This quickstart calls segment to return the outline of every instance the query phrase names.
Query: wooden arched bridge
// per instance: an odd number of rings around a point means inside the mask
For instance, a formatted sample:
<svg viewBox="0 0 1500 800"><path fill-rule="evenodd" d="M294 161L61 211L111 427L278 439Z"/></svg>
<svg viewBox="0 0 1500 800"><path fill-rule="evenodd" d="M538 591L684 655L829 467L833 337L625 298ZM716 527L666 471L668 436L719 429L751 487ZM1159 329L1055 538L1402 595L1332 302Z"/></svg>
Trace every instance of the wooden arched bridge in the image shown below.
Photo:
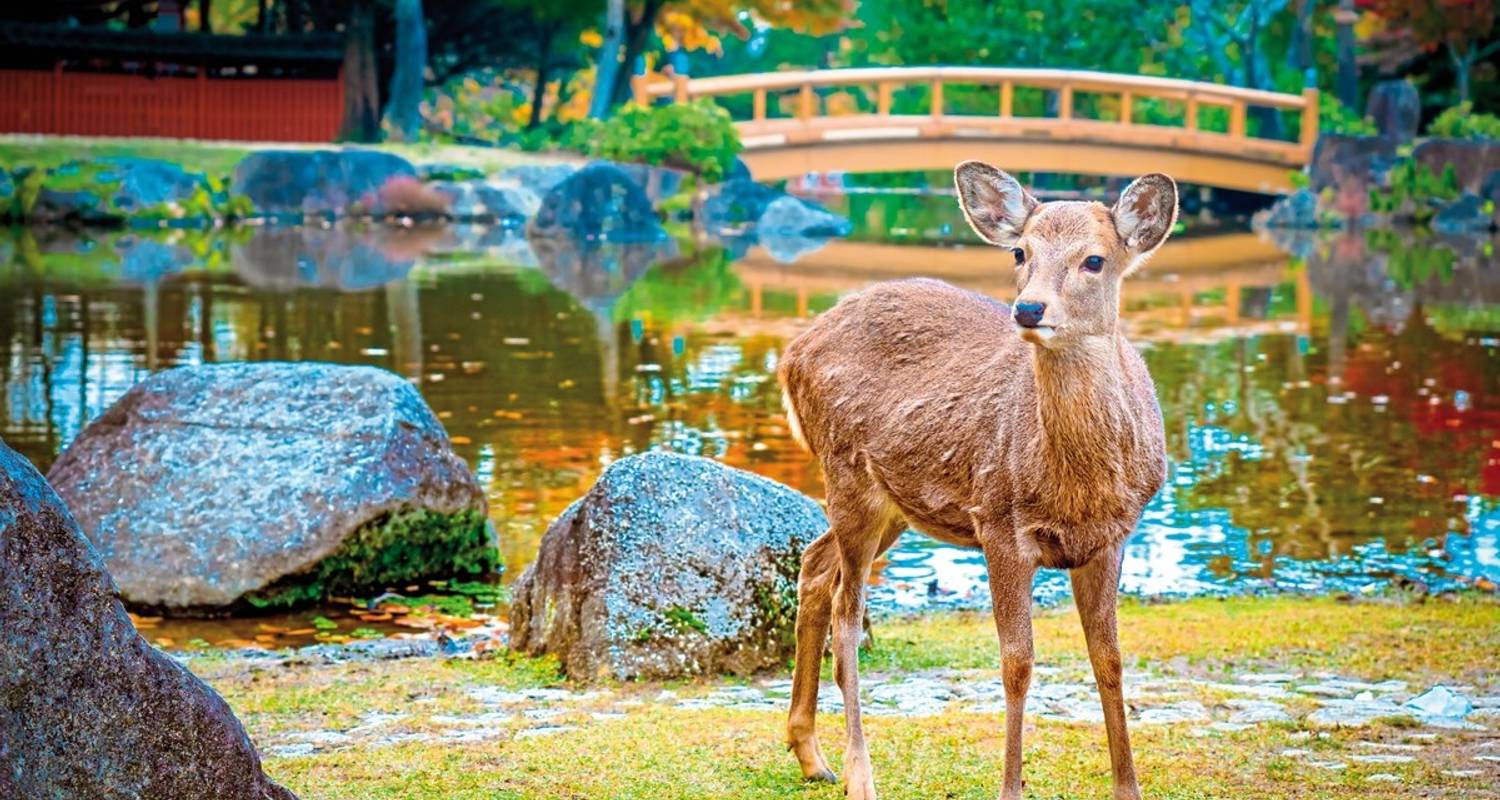
<svg viewBox="0 0 1500 800"><path fill-rule="evenodd" d="M973 67L905 67L821 70L662 80L638 77L633 87L637 102L751 96L749 118L735 120L744 146L742 157L758 179L775 180L813 172L865 172L946 169L965 159L980 158L1010 170L1125 176L1162 170L1187 183L1257 192L1281 192L1291 189L1290 173L1307 165L1317 136L1318 92L1311 88L1294 95L1184 80L1083 71ZM982 86L995 101L993 113L951 112L945 105L945 89ZM1283 127L1296 131L1291 140L1249 134L1251 109L1271 109L1261 114L1292 115ZM1021 116L1016 113L1018 93L1052 92L1051 113L1046 116ZM920 113L896 113L896 94L916 85L923 88ZM1151 115L1170 124L1146 124L1147 111L1174 110Z"/></svg>

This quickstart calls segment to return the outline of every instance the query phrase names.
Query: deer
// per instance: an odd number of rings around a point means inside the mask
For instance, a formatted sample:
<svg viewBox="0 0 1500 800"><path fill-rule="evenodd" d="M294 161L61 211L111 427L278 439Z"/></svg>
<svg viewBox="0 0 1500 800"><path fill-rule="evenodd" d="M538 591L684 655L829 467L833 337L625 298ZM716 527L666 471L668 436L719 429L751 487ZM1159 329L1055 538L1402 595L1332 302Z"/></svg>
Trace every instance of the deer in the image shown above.
<svg viewBox="0 0 1500 800"><path fill-rule="evenodd" d="M866 587L873 563L909 526L945 543L980 549L986 562L1005 694L1003 800L1022 799L1022 721L1034 663L1031 613L1034 575L1040 567L1067 569L1103 709L1115 800L1141 800L1127 729L1116 612L1124 544L1166 478L1164 427L1154 385L1143 359L1122 334L1119 309L1122 282L1164 244L1176 221L1179 194L1172 178L1156 172L1130 182L1112 206L1090 201L1040 202L1005 171L978 161L965 161L954 170L959 205L974 233L1015 261L1018 292L1013 306L932 279L912 279L876 284L841 300L786 346L777 369L790 433L823 466L829 529L804 549L799 573L793 682L786 738L806 780L839 782L819 747L815 726L820 667L830 630L835 682L842 694L847 740L842 767L848 800L874 800L876 793L860 709L858 665Z"/></svg>

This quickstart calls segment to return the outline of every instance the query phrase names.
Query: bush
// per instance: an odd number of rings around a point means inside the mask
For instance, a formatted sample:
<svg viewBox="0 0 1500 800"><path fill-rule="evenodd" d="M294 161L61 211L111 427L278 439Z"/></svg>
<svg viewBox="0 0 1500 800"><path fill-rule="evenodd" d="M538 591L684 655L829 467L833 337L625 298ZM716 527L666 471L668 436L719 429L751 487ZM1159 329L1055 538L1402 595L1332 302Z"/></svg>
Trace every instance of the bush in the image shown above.
<svg viewBox="0 0 1500 800"><path fill-rule="evenodd" d="M728 173L742 147L729 113L710 100L703 99L690 102L647 107L632 103L621 108L606 121L575 124L563 135L563 147L576 147L594 155L619 161L632 161L683 168L695 172L711 182L721 181Z"/></svg>
<svg viewBox="0 0 1500 800"><path fill-rule="evenodd" d="M1471 139L1500 139L1500 117L1489 113L1474 113L1472 102L1466 101L1444 111L1429 124L1427 132L1430 136Z"/></svg>
<svg viewBox="0 0 1500 800"><path fill-rule="evenodd" d="M1346 106L1335 96L1331 93L1324 92L1319 94L1319 129L1320 133L1366 136L1378 135L1378 129L1371 119L1361 116Z"/></svg>

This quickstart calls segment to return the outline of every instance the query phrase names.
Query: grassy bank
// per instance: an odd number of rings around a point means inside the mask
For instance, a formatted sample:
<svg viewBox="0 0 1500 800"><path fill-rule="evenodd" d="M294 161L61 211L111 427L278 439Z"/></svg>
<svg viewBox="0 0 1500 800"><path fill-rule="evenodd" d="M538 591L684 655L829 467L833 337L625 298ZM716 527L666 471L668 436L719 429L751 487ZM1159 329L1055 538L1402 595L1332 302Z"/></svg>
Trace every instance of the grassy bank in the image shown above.
<svg viewBox="0 0 1500 800"><path fill-rule="evenodd" d="M336 144L276 143L165 139L159 138L49 136L9 134L0 136L0 167L11 169L26 167L47 169L73 161L87 161L107 157L133 157L158 159L178 164L189 171L222 177L230 175L238 162L251 152L262 149L317 149L346 146ZM417 164L438 163L468 167L492 173L514 165L578 161L578 157L526 152L520 150L457 145L384 143L369 145L347 145L395 153Z"/></svg>
<svg viewBox="0 0 1500 800"><path fill-rule="evenodd" d="M306 798L837 798L838 786L805 786L781 742L784 701L748 707L713 700L775 684L785 673L748 680L714 679L667 684L580 686L563 681L553 661L501 653L470 660L411 659L406 661L264 667L233 659L199 659L191 666L224 693L268 755L267 770ZM1247 673L1292 672L1311 679L1323 673L1367 681L1404 680L1417 692L1437 682L1466 686L1473 695L1499 694L1494 655L1500 651L1500 603L1486 597L1410 601L1282 597L1126 605L1121 610L1121 634L1133 683L1216 711L1235 702L1226 686ZM1500 765L1478 758L1500 754L1494 717L1483 718L1488 731L1435 731L1399 715L1358 728L1313 731L1302 719L1318 698L1294 692L1282 701L1296 719L1232 729L1199 723L1132 726L1144 791L1151 798L1245 798L1500 797ZM883 798L992 798L998 790L1003 737L998 715L963 709L923 715L870 715L866 723ZM979 685L999 678L991 622L975 614L942 614L876 623L876 647L862 658L869 685L943 681ZM1029 798L1107 797L1108 766L1101 725L1028 716L1026 754ZM1039 685L1089 681L1077 620L1068 608L1043 612L1036 621ZM820 717L824 745L836 765L842 750L842 717L831 713Z"/></svg>

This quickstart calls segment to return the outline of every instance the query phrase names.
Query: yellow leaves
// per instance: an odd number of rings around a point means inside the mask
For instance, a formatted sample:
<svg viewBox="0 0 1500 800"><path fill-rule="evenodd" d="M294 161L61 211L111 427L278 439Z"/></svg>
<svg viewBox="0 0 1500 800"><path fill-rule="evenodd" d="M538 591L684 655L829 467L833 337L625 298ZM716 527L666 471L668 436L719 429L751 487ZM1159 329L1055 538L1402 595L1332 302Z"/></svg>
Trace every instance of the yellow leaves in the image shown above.
<svg viewBox="0 0 1500 800"><path fill-rule="evenodd" d="M674 8L662 12L658 18L656 28L666 50L684 49L690 51L702 51L718 55L723 51L720 39L705 27L704 21L682 10Z"/></svg>
<svg viewBox="0 0 1500 800"><path fill-rule="evenodd" d="M584 46L592 48L597 48L602 46L603 42L603 36L595 29L589 29L582 32L579 37L579 43Z"/></svg>

